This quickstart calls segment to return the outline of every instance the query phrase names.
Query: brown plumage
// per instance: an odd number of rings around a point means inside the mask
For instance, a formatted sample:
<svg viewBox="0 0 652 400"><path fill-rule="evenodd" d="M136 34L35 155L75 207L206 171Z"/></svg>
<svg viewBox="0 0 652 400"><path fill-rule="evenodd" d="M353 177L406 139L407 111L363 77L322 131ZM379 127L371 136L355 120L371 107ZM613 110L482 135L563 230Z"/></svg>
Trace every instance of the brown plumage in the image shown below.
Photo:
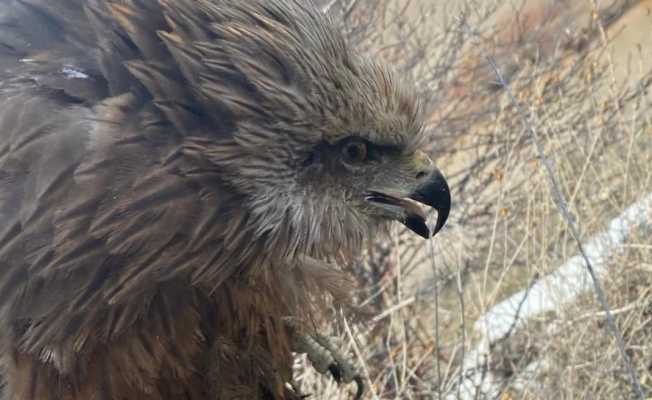
<svg viewBox="0 0 652 400"><path fill-rule="evenodd" d="M72 399L291 399L292 339L301 322L318 314L324 297L346 302L346 278L338 271L360 253L362 242L394 218L421 235L430 236L422 211L406 196L439 209L438 229L444 224L451 203L446 183L427 157L416 149L423 137L421 112L412 91L383 66L352 51L331 21L309 3L297 0L4 0L0 12L0 329L3 374L7 383L2 398L26 400Z"/></svg>

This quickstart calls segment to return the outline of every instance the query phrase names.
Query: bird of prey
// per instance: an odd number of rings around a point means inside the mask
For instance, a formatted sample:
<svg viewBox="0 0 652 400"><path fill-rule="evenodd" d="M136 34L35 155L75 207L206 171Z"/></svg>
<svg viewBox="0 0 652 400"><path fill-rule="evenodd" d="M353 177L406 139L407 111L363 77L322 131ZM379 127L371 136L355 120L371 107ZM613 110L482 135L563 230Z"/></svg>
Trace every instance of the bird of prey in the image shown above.
<svg viewBox="0 0 652 400"><path fill-rule="evenodd" d="M305 0L1 0L0 19L0 365L4 379L3 399L34 400L292 399L301 396L292 387L293 336L308 332L307 323L329 301L348 302L343 268L360 253L363 243L396 219L423 237L429 237L444 225L450 208L450 191L441 173L419 148L424 139L424 116L414 90L384 65L354 51L330 18ZM425 204L439 211L435 228L427 226Z"/></svg>

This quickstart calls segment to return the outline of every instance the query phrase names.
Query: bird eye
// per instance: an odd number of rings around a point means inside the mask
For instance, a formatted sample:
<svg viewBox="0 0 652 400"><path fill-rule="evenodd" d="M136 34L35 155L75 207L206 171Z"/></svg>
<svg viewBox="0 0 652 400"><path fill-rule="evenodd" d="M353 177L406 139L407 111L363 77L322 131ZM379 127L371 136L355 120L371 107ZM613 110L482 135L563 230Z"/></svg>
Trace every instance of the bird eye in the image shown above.
<svg viewBox="0 0 652 400"><path fill-rule="evenodd" d="M343 148L343 155L345 160L350 163L356 163L366 161L368 153L367 150L367 145L364 141L360 140L353 140L346 143Z"/></svg>

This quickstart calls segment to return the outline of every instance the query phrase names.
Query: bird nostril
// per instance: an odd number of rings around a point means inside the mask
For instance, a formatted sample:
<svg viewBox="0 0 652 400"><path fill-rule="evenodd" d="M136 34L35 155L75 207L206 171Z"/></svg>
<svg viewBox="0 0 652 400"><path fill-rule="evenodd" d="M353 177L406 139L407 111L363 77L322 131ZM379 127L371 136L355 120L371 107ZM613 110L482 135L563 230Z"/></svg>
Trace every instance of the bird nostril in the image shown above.
<svg viewBox="0 0 652 400"><path fill-rule="evenodd" d="M426 177L427 176L427 172L423 171L419 171L416 176L416 179L419 180L420 180Z"/></svg>

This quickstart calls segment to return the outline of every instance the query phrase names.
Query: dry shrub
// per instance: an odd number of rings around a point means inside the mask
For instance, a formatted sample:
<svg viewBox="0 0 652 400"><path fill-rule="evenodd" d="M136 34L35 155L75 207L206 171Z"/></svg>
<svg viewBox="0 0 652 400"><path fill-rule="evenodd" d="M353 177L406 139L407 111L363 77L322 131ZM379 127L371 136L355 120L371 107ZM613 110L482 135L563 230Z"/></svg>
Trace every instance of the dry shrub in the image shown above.
<svg viewBox="0 0 652 400"><path fill-rule="evenodd" d="M614 61L607 56L610 26L642 1L611 0L597 8L590 2L570 2L566 10L558 7L562 0L530 0L543 6L522 8L507 2L467 1L454 6L427 0L322 0L358 47L386 60L417 85L432 113L430 150L449 180L455 203L449 226L429 244L397 230L390 240L374 243L354 270L362 283L358 301L372 310L372 320L354 323L338 314L332 332L344 352L353 355L368 386L367 399L456 398L463 395L458 383L472 371L464 370L462 360L475 345L479 333L473 330L473 322L493 305L549 273L577 252L577 246L553 201L549 180L537 156L529 129L536 131L583 240L602 230L629 205L652 191L652 99L648 91L652 78L644 63L632 60L633 72L624 80L614 74ZM604 313L589 292L574 303L530 320L528 325L493 345L484 372L499 378L501 398L617 398L632 390L613 338L605 327ZM607 296L644 389L650 390L651 307L650 303L652 232L647 227L631 234L621 252L608 259L609 273L603 278ZM351 398L351 392L314 373L303 360L297 367L302 390L316 399ZM517 107L501 85L489 61L494 60L518 101ZM485 398L478 388L475 398Z"/></svg>

